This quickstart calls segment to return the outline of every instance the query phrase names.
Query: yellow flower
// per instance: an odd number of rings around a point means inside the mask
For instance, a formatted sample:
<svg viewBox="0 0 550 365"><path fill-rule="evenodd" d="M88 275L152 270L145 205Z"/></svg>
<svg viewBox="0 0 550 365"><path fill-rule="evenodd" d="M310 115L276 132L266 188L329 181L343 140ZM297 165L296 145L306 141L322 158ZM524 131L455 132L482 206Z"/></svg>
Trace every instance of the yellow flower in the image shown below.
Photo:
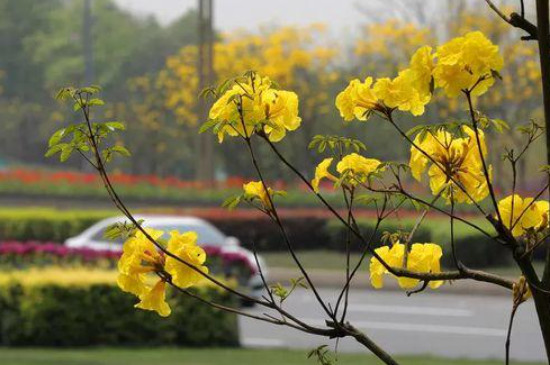
<svg viewBox="0 0 550 365"><path fill-rule="evenodd" d="M442 250L439 245L432 243L414 243L412 246L407 258L407 270L414 272L425 273L441 273L440 261L442 254ZM383 246L374 250L380 257L385 262L391 267L396 268L403 268L405 250L405 246L397 241L391 248ZM376 257L372 257L369 265L371 285L375 288L378 289L383 287L383 276L389 272ZM404 289L412 289L421 281L413 278L400 277L397 278L399 286ZM433 289L440 287L444 281L430 281L429 286Z"/></svg>
<svg viewBox="0 0 550 365"><path fill-rule="evenodd" d="M350 82L347 88L339 94L336 100L336 105L345 121L356 119L367 120L369 111L380 109L381 101L386 107L395 108L404 111L409 111L414 115L424 114L425 106L431 99L430 87L433 67L433 57L431 47L426 46L418 49L411 58L410 67L400 72L395 79L385 78L378 79L371 89L372 78L368 77L363 84L357 79Z"/></svg>
<svg viewBox="0 0 550 365"><path fill-rule="evenodd" d="M264 126L266 134L268 134L270 141L274 142L278 142L286 135L286 131L292 131L297 129L300 125L301 119L298 115L298 97L296 93L288 91L269 89L262 93L262 106L265 113L265 119L269 120L272 124Z"/></svg>
<svg viewBox="0 0 550 365"><path fill-rule="evenodd" d="M413 55L410 62L410 69L413 75L413 87L422 95L427 95L431 94L430 87L434 65L432 48L428 46L422 46Z"/></svg>
<svg viewBox="0 0 550 365"><path fill-rule="evenodd" d="M544 221L548 222L548 202L537 202L533 203L533 198L523 198L517 194L506 197L498 202L498 209L504 225L509 229L514 237L518 237L524 234L527 230L544 226Z"/></svg>
<svg viewBox="0 0 550 365"><path fill-rule="evenodd" d="M333 162L333 158L326 158L321 162L317 165L315 172L315 176L311 183L312 187L317 194L319 191L319 184L322 179L327 178L333 181L337 181L337 178L328 171L328 169Z"/></svg>
<svg viewBox="0 0 550 365"><path fill-rule="evenodd" d="M440 261L442 254L442 250L440 246L432 243L426 243L424 244L416 243L411 246L411 249L407 258L407 269L414 272L439 273L441 272ZM397 279L400 287L404 289L411 289L418 285L419 280L405 277L401 277ZM430 281L429 284L430 288L436 289L442 285L444 281Z"/></svg>
<svg viewBox="0 0 550 365"><path fill-rule="evenodd" d="M421 93L417 87L419 83L415 73L411 69L407 69L400 72L395 79L383 78L377 80L373 88L376 95L388 108L397 108L402 111L410 111L414 116L422 115L425 110L425 105L431 100L431 93Z"/></svg>
<svg viewBox="0 0 550 365"><path fill-rule="evenodd" d="M538 224L536 228L540 230L540 229L544 229L548 227L549 225L549 215L550 205L548 201L538 201L534 203L541 217L540 223Z"/></svg>
<svg viewBox="0 0 550 365"><path fill-rule="evenodd" d="M170 238L167 246L167 250L185 262L193 266L207 275L209 271L207 267L203 265L206 259L206 254L203 248L197 245L197 233L191 232L180 233L175 230L170 232ZM203 275L186 265L172 257L168 256L166 260L165 270L172 276L172 280L174 284L181 288L188 288L198 283L204 279Z"/></svg>
<svg viewBox="0 0 550 365"><path fill-rule="evenodd" d="M354 119L365 121L369 118L369 111L376 110L379 106L378 100L371 87L373 81L372 77L367 77L363 83L357 79L352 80L344 90L338 94L335 104L340 113L341 117L346 121L350 121Z"/></svg>
<svg viewBox="0 0 550 365"><path fill-rule="evenodd" d="M411 152L409 164L413 177L419 181L428 164L432 164L427 172L430 179L430 187L434 195L441 194L449 203L452 195L456 202L465 202L471 204L472 200L477 202L484 199L489 194L487 181L483 169L481 158L477 144L475 133L471 128L464 126L463 131L468 137L455 138L448 132L441 129L434 133L429 131L424 135L420 134L415 137L414 143L419 149L413 145L410 150ZM484 133L478 129L481 148L484 156L487 152ZM490 165L487 170L491 171ZM457 186L457 181L461 187Z"/></svg>
<svg viewBox="0 0 550 365"><path fill-rule="evenodd" d="M298 96L293 92L273 89L271 81L266 77L262 77L257 74L253 74L248 77L247 82L238 81L216 101L210 110L209 115L210 120L227 123L218 132L219 142L223 142L225 135L233 136L250 137L254 132L254 128L260 123L267 121L264 130L272 142L278 142L286 135L286 131L296 130L300 125L301 119L298 115ZM240 111L242 109L242 117Z"/></svg>
<svg viewBox="0 0 550 365"><path fill-rule="evenodd" d="M221 122L228 122L217 132L219 143L222 143L226 134L233 137L242 136L240 137L250 136L254 130L254 126L250 124L245 124L244 128L242 122L241 122L237 104L238 103L237 98L241 98L243 94L234 88L224 93L212 106L209 113L209 119ZM242 98L243 103L253 105L253 102L246 98Z"/></svg>
<svg viewBox="0 0 550 365"><path fill-rule="evenodd" d="M209 119L227 123L218 132L218 139L221 144L226 134L234 137L239 136L243 137L250 136L253 132L255 125L265 119L265 113L262 107L261 98L262 92L270 88L272 82L266 77L262 77L257 75L247 78L247 82L238 81L216 101L211 108L209 114ZM242 109L244 124L240 114L239 109Z"/></svg>
<svg viewBox="0 0 550 365"><path fill-rule="evenodd" d="M520 276L519 280L513 284L513 299L515 304L519 304L524 302L528 300L528 299L532 297L532 294L529 286L524 276Z"/></svg>
<svg viewBox="0 0 550 365"><path fill-rule="evenodd" d="M118 265L119 276L118 281L119 287L124 291L129 292L139 297L141 295L149 289L145 281L145 275L148 273L162 270L164 262L162 257L155 246L141 231L137 231L135 235L131 237L124 243L122 256L119 260ZM145 230L155 241L163 235L162 231L145 228Z"/></svg>
<svg viewBox="0 0 550 365"><path fill-rule="evenodd" d="M165 301L165 296L164 292L165 284L161 278L152 288L148 282L147 274L163 272L165 261L164 256L160 253L152 242L139 230L134 236L129 238L123 245L123 253L118 263L118 267L119 275L117 279L117 284L123 291L132 293L138 297L141 301L135 306L138 308L157 311L158 315L165 316L170 315L170 309L168 305ZM145 230L154 240L158 240L163 234L163 231L146 228Z"/></svg>
<svg viewBox="0 0 550 365"><path fill-rule="evenodd" d="M383 287L383 278L387 271L380 261L374 257L370 261L369 272L370 270L370 277L371 283L374 288L379 289ZM375 248L375 252L381 257L384 262L388 262L389 255L390 249L388 246L383 246L376 249Z"/></svg>
<svg viewBox="0 0 550 365"><path fill-rule="evenodd" d="M160 316L165 317L169 316L171 313L171 308L165 300L165 293L166 283L160 279L153 287L153 288L145 293L140 297L141 301L134 307L146 310L156 311Z"/></svg>
<svg viewBox="0 0 550 365"><path fill-rule="evenodd" d="M378 159L366 158L356 153L351 153L351 154L344 156L341 161L337 164L336 169L340 174L348 173L351 175L350 182L352 184L358 183L355 180L365 181L366 177L370 174L377 170L381 163Z"/></svg>
<svg viewBox="0 0 550 365"><path fill-rule="evenodd" d="M272 208L270 197L273 193L272 189L269 187L267 193L262 182L260 181L253 181L243 185L243 189L246 197L250 199L257 199L260 201L264 208L268 209Z"/></svg>
<svg viewBox="0 0 550 365"><path fill-rule="evenodd" d="M436 54L437 62L433 73L436 86L443 88L449 97L455 97L463 90L470 90L473 95L480 95L486 92L490 86L494 83L493 71L500 71L503 66L503 59L499 52L498 46L493 44L483 33L478 31L468 33L463 37L457 37L438 47Z"/></svg>

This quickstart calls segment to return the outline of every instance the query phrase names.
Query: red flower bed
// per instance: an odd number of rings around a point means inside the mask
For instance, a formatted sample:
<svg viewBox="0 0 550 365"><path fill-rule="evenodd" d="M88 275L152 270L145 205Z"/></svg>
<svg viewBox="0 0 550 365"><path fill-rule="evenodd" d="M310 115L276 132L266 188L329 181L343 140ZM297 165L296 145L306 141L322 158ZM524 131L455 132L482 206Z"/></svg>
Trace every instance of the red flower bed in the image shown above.
<svg viewBox="0 0 550 365"><path fill-rule="evenodd" d="M18 266L60 264L82 264L86 265L105 264L114 268L121 254L120 252L109 250L97 250L86 248L70 248L58 243L50 242L26 241L28 242L12 241L0 242L0 265L9 266ZM220 260L224 270L238 266L249 271L250 275L256 273L257 268L251 264L246 255L239 252L226 252L221 247L205 246L204 248L210 261Z"/></svg>
<svg viewBox="0 0 550 365"><path fill-rule="evenodd" d="M86 173L70 171L60 171L34 170L22 168L17 168L4 171L0 171L0 182L20 183L26 185L54 184L55 185L86 186L94 186L101 187L101 181L99 176L95 173ZM207 189L212 188L225 189L240 189L246 180L241 177L229 177L224 181L200 182L189 180L183 180L174 176L163 177L159 177L155 175L134 175L117 172L109 175L113 183L120 186L134 186L142 184L157 187L169 187L183 189ZM284 188L285 183L281 181L276 181L272 184L278 188Z"/></svg>

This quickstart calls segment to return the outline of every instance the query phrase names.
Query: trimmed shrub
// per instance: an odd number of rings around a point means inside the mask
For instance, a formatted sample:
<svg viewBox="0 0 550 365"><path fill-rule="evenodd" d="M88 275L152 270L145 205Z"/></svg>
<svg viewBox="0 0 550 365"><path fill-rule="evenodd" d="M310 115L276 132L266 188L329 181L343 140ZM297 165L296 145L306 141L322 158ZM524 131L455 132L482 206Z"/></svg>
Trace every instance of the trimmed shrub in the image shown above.
<svg viewBox="0 0 550 365"><path fill-rule="evenodd" d="M267 218L251 218L209 219L209 221L221 230L228 235L237 237L244 247L251 249L256 248L259 252L274 251L286 251L287 247L279 228L276 224ZM291 242L295 250L306 250L323 249L330 246L324 229L328 220L324 218L306 217L283 218L283 224Z"/></svg>
<svg viewBox="0 0 550 365"><path fill-rule="evenodd" d="M38 208L34 209L19 210L13 209L0 210L0 240L18 240L25 241L32 240L61 242L70 237L78 234L98 221L105 218L115 215L110 211L61 211L53 209L45 209Z"/></svg>
<svg viewBox="0 0 550 365"><path fill-rule="evenodd" d="M339 221L334 219L329 221L326 225L324 229L327 240L330 244L327 248L341 251L345 251L345 244L347 236L347 228ZM376 248L380 246L384 232L389 232L393 233L399 231L409 232L415 224L410 220L403 220L402 222L390 221L383 221L377 231L372 240L372 247ZM357 223L363 236L367 239L372 235L375 229L376 220L358 220ZM420 226L415 233L415 242L430 242L431 238L431 231L423 226ZM351 247L353 251L360 251L364 250L364 245L355 237L353 237Z"/></svg>
<svg viewBox="0 0 550 365"><path fill-rule="evenodd" d="M169 299L172 309L171 317L163 318L152 312L134 309L136 298L109 284L95 284L88 286L64 286L53 284L30 286L23 286L19 284L11 284L0 287L0 346L53 346L57 347L82 346L213 346L238 346L239 342L237 321L235 315L215 309L179 293L174 293ZM235 305L234 301L227 295L211 289L198 289L203 296L219 303L227 305Z"/></svg>
<svg viewBox="0 0 550 365"><path fill-rule="evenodd" d="M63 242L67 238L78 234L99 220L117 213L110 211L61 211L44 209L28 210L0 210L0 240L16 240L25 241L30 240ZM337 219L313 216L283 217L285 229L293 245L296 250L331 250L344 251L347 233L345 228ZM205 218L227 234L238 238L245 247L250 249L254 247L261 252L286 251L287 247L276 224L267 218L250 215L225 216L215 215ZM511 263L511 256L504 248L474 229L457 222L455 236L457 251L462 262L469 266L478 268L497 265L505 265ZM444 219L426 219L415 234L415 242L433 242L443 245L445 257L443 261L446 266L452 267L449 226L448 220ZM408 218L400 221L383 221L373 241L374 248L379 246L383 232L410 231L415 223L413 219ZM360 219L358 223L364 236L368 237L374 229L375 220ZM363 247L357 239L352 238L352 251L361 251ZM493 232L485 221L476 221L483 229Z"/></svg>
<svg viewBox="0 0 550 365"><path fill-rule="evenodd" d="M505 266L512 263L512 256L509 250L480 232L462 223L457 222L455 228L455 245L458 257L462 263L471 268L482 268L492 266ZM455 266L452 257L450 230L449 226L444 224L438 226L430 222L431 230L433 233L433 240L443 246L444 254L442 262L444 266L451 268ZM494 230L486 222L480 221L475 223L490 234L494 234Z"/></svg>

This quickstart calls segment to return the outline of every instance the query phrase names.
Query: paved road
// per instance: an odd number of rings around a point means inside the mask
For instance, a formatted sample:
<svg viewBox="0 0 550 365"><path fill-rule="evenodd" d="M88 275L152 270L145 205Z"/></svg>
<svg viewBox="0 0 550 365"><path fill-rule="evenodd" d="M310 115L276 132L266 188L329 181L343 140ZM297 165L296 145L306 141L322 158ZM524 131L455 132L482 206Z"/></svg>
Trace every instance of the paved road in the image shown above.
<svg viewBox="0 0 550 365"><path fill-rule="evenodd" d="M393 354L429 354L450 357L462 357L479 359L488 358L503 358L506 331L511 304L511 298L505 296L455 295L427 291L410 297L400 292L364 290L352 290L348 317L355 326L363 330L378 343ZM240 321L242 341L245 346L256 347L279 347L311 349L322 344L330 344L334 346L335 342L287 328L282 328L241 317ZM544 361L544 352L541 334L537 328L535 311L532 301L523 304L517 314L512 338L511 354L513 359L528 361ZM310 292L304 290L295 292L284 304L286 309L313 324L321 325L324 321L322 313ZM365 350L348 338L339 342L338 351L363 351ZM334 298L338 295L336 290L327 289L320 291L325 298ZM260 308L254 308L249 311L259 314L266 312Z"/></svg>

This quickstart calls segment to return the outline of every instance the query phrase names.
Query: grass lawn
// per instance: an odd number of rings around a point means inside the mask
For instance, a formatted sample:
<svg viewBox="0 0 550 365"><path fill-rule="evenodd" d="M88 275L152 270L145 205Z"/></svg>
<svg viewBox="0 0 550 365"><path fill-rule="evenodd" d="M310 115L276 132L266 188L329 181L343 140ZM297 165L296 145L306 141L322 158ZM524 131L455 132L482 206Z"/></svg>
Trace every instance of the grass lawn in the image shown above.
<svg viewBox="0 0 550 365"><path fill-rule="evenodd" d="M233 349L93 349L80 350L18 349L0 349L0 364L5 365L122 365L126 364L137 365L209 365L228 364L251 365L280 365L317 364L314 360L306 359L306 351L284 350L255 350ZM445 360L426 357L402 357L398 359L405 365L500 365L503 361L485 361ZM337 364L354 364L369 365L381 364L377 359L362 354L340 354ZM533 363L525 363L522 365L540 365Z"/></svg>

